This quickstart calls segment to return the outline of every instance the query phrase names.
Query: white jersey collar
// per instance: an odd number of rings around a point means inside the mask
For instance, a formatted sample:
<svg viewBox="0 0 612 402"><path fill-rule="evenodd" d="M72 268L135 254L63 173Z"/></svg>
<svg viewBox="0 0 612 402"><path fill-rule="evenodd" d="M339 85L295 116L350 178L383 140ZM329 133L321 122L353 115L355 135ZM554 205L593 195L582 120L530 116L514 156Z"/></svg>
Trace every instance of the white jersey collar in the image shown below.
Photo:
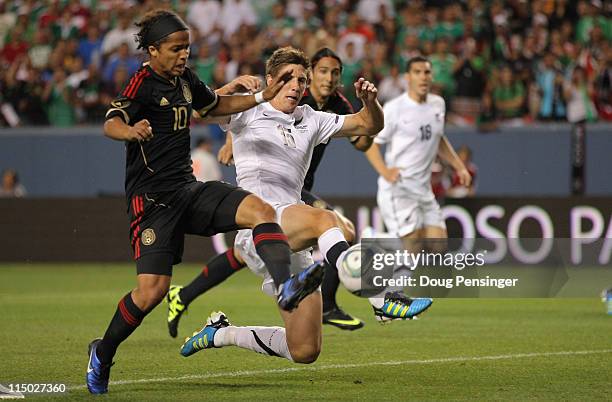
<svg viewBox="0 0 612 402"><path fill-rule="evenodd" d="M407 102L412 105L421 106L428 104L431 99L431 93L428 93L426 97L426 101L423 103L419 103L409 96L408 92L406 91L403 96L406 102Z"/></svg>
<svg viewBox="0 0 612 402"><path fill-rule="evenodd" d="M272 117L286 121L292 124L296 121L301 121L303 118L303 109L300 105L296 107L293 113L289 114L280 111L276 109L268 102L261 104L264 114L268 117Z"/></svg>

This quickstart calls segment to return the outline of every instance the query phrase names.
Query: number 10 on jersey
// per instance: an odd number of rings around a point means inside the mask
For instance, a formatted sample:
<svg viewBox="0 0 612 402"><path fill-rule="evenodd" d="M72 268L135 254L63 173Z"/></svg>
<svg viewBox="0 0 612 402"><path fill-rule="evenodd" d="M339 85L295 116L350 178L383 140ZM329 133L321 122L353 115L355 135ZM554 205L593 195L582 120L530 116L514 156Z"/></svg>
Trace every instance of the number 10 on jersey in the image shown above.
<svg viewBox="0 0 612 402"><path fill-rule="evenodd" d="M176 131L182 129L183 129L187 126L188 122L188 111L187 107L183 106L179 106L181 107L174 107L172 108L174 113L174 123L173 130Z"/></svg>

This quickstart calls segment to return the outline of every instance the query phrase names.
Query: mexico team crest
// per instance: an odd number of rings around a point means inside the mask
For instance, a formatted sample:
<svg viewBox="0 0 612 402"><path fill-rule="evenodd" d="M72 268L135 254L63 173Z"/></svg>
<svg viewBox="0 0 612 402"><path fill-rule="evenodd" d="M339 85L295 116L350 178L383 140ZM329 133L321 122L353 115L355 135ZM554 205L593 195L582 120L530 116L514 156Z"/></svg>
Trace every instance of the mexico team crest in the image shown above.
<svg viewBox="0 0 612 402"><path fill-rule="evenodd" d="M141 235L141 240L143 245L148 246L153 244L156 240L156 236L154 230L150 228L148 228L143 231Z"/></svg>
<svg viewBox="0 0 612 402"><path fill-rule="evenodd" d="M191 103L192 101L192 95L189 87L187 83L184 83L182 87L183 94L185 99L188 103Z"/></svg>

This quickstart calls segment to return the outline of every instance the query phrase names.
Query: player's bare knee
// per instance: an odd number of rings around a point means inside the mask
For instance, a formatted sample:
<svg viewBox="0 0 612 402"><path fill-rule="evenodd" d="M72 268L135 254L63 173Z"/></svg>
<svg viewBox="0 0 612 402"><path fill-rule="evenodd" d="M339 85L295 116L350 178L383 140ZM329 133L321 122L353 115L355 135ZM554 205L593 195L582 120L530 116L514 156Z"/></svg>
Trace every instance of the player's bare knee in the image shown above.
<svg viewBox="0 0 612 402"><path fill-rule="evenodd" d="M297 363L308 364L314 363L317 360L321 350L320 346L315 345L311 344L302 344L289 348L289 350L293 361Z"/></svg>
<svg viewBox="0 0 612 402"><path fill-rule="evenodd" d="M252 210L253 216L253 226L263 223L270 222L276 222L276 213L273 207L269 204L261 200L258 202L254 203L254 206Z"/></svg>
<svg viewBox="0 0 612 402"><path fill-rule="evenodd" d="M168 286L152 286L154 287L149 287L137 289L141 300L143 304L142 308L144 311L148 311L152 309L160 303L164 298L168 291Z"/></svg>
<svg viewBox="0 0 612 402"><path fill-rule="evenodd" d="M338 227L339 225L337 218L334 212L327 210L319 209L314 213L313 220L316 223L318 235L322 234L328 230L334 227Z"/></svg>

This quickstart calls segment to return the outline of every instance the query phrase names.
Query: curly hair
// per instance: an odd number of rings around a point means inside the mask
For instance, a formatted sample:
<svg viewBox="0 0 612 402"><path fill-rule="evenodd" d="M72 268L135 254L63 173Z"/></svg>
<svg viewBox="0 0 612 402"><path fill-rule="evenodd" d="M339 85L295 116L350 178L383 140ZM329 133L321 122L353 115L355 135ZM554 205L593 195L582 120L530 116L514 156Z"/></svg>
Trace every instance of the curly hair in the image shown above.
<svg viewBox="0 0 612 402"><path fill-rule="evenodd" d="M137 22L134 24L141 30L135 35L138 45L138 49L148 50L148 46L153 46L159 49L160 45L167 40L167 36L153 43L146 43L146 39L151 29L159 20L170 16L174 16L178 18L178 15L173 12L163 9L155 9L147 13Z"/></svg>

